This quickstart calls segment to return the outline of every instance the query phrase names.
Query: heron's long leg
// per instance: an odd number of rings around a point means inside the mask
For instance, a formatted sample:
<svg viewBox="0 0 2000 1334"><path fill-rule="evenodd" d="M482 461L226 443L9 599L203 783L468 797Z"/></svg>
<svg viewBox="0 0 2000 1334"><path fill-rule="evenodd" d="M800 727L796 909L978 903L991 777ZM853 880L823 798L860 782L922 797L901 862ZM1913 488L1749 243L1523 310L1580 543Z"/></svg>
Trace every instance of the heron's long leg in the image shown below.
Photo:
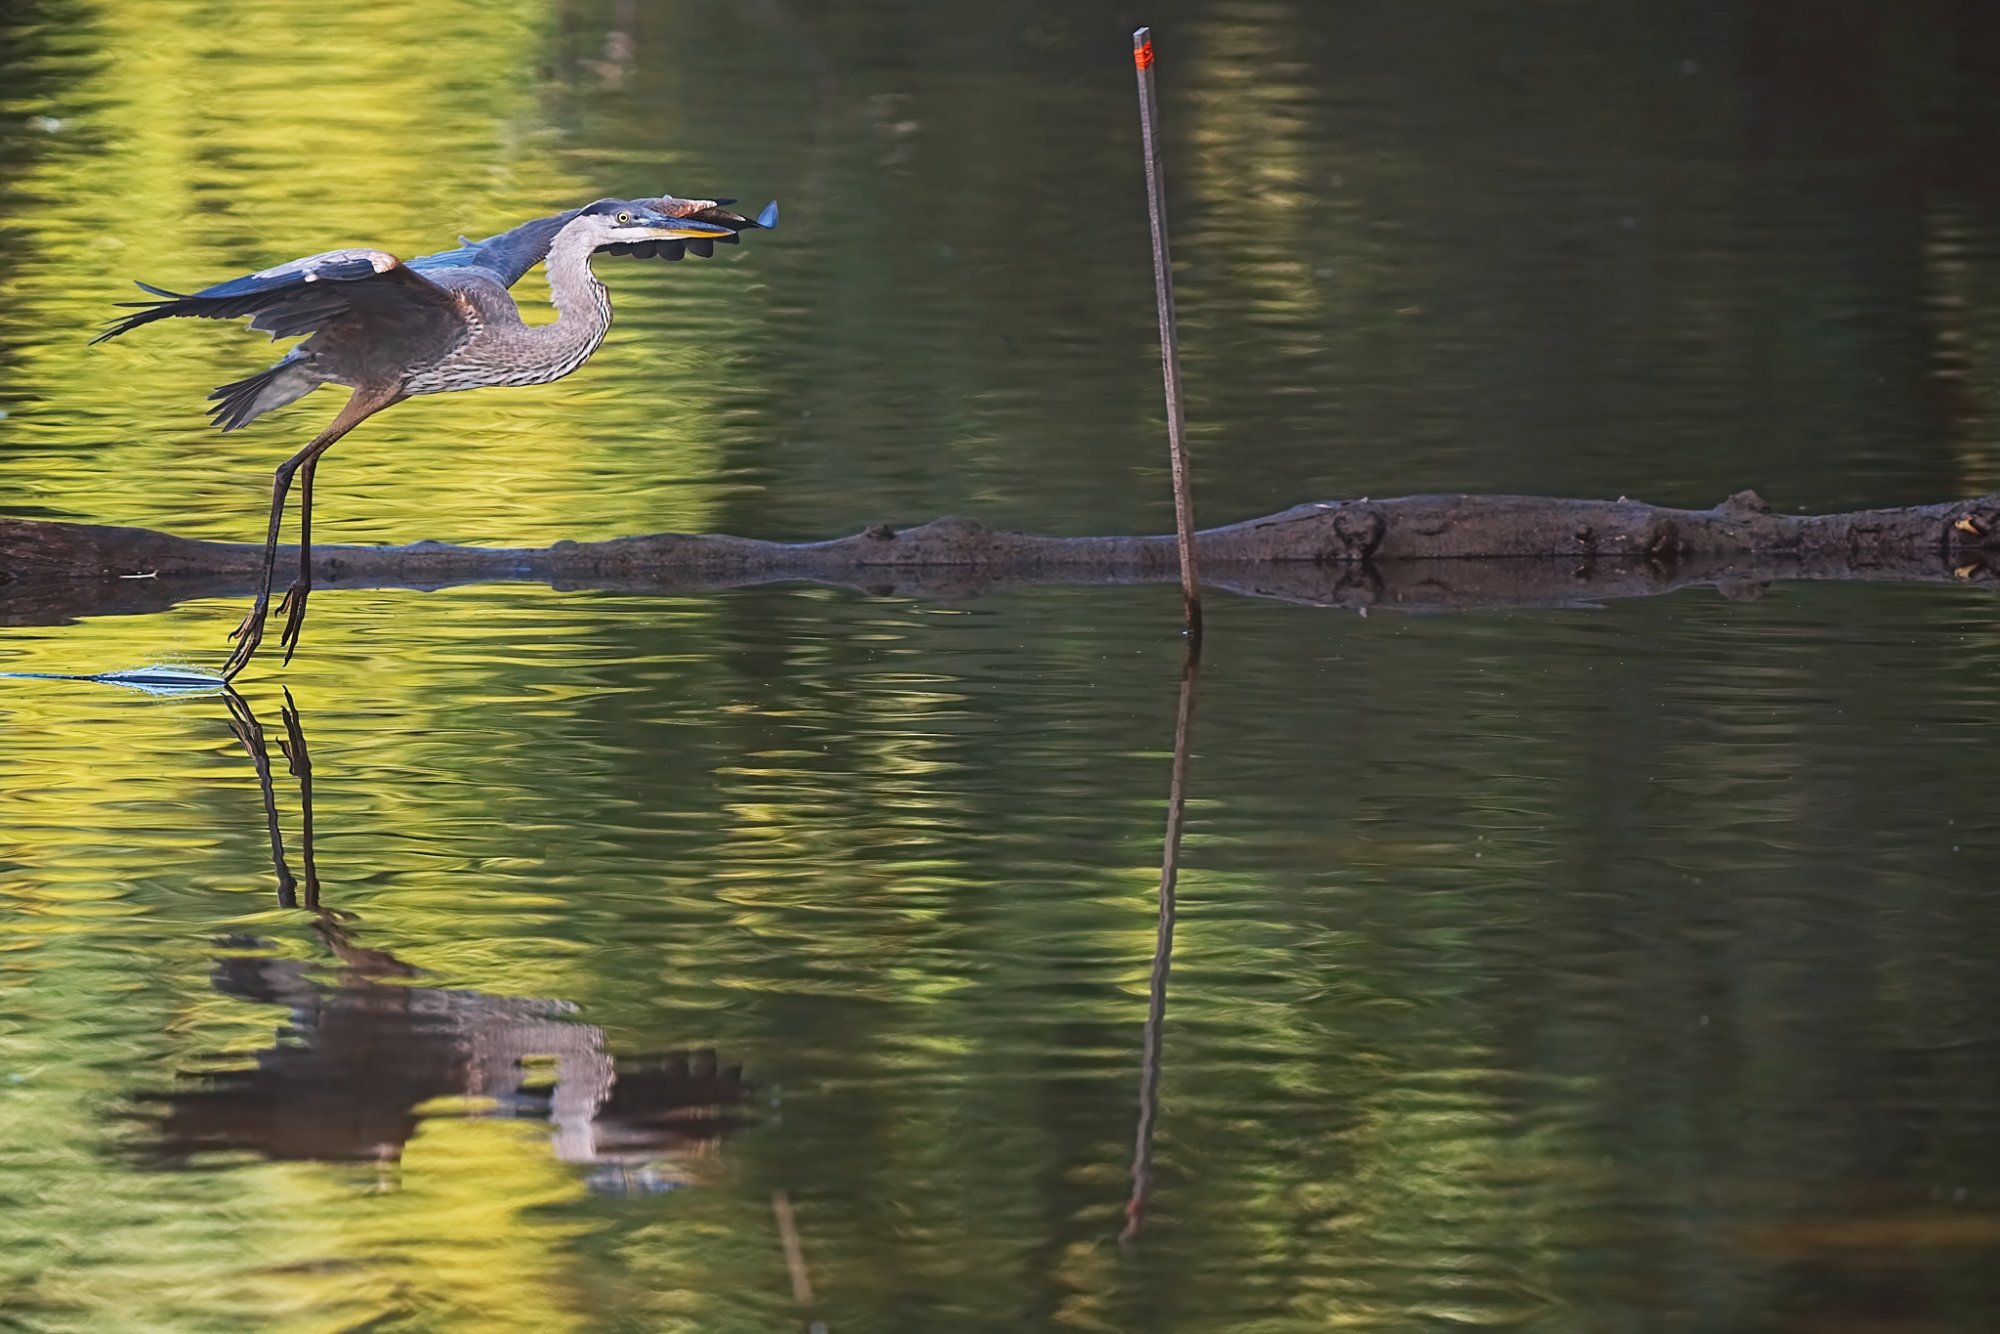
<svg viewBox="0 0 2000 1334"><path fill-rule="evenodd" d="M279 612L286 617L279 644L284 654L283 663L288 665L296 649L305 616L306 605L312 585L311 535L313 482L318 458L316 454L304 461L299 470L297 478L300 490L300 560L299 573L280 601Z"/></svg>
<svg viewBox="0 0 2000 1334"><path fill-rule="evenodd" d="M268 612L285 500L294 474L373 413L400 400L400 393L357 389L326 429L276 470L270 516L257 596L249 613L231 635L238 641L223 669L224 679L232 679L248 664L261 642L265 618ZM310 551L302 550L302 559L309 561Z"/></svg>
<svg viewBox="0 0 2000 1334"><path fill-rule="evenodd" d="M224 679L232 679L248 662L261 642L264 620L267 613L285 500L293 474L302 463L332 443L330 429L278 467L275 476L273 497L257 593L251 609L230 635L237 643L224 667Z"/></svg>

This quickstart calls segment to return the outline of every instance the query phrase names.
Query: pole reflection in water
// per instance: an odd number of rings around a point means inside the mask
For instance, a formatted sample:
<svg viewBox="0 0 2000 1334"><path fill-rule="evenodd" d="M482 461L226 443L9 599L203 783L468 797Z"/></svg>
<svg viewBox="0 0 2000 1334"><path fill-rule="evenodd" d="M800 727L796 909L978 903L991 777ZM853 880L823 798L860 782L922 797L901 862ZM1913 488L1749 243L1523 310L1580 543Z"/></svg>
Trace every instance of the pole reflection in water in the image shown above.
<svg viewBox="0 0 2000 1334"><path fill-rule="evenodd" d="M299 713L286 692L280 749L300 787L301 814L300 876L287 860L265 730L242 696L227 691L230 724L256 768L282 907L303 908L337 968L269 955L270 941L228 938L211 977L217 991L249 1002L285 1005L290 1017L252 1067L188 1078L180 1088L145 1099L157 1123L147 1153L158 1166L181 1166L200 1153L248 1152L283 1160L396 1162L423 1119L422 1105L439 1098L479 1099L488 1115L546 1119L560 1160L597 1168L589 1184L607 1190L666 1189L678 1183L669 1161L709 1149L749 1121L750 1089L739 1066L724 1065L712 1050L684 1051L643 1058L613 1058L600 1028L569 1018L575 1007L566 1001L508 997L415 984L423 972L390 952L357 944L350 916L324 906L315 858L311 762Z"/></svg>
<svg viewBox="0 0 2000 1334"><path fill-rule="evenodd" d="M1157 1119L1163 1031L1176 916L1176 891L1185 806L1190 734L1199 670L1199 640L1189 639L1180 684L1158 902L1158 924L1149 987L1149 1003L1144 1029L1139 1111L1129 1195L1121 1241L1133 1242L1141 1231L1151 1183L1152 1151Z"/></svg>

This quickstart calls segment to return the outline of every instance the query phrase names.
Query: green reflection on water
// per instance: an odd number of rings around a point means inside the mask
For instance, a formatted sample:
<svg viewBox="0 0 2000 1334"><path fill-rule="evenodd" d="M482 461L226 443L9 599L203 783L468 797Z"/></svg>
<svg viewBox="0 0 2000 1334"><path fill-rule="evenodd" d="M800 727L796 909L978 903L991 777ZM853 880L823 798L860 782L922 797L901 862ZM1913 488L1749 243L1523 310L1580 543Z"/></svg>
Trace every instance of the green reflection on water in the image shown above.
<svg viewBox="0 0 2000 1334"><path fill-rule="evenodd" d="M1148 1227L1121 1251L1177 655L1172 590L1025 591L953 608L786 588L676 599L507 587L321 594L309 654L290 671L318 761L318 864L353 942L425 971L408 989L564 1003L618 1055L710 1048L746 1069L756 1124L670 1166L671 1192L618 1195L553 1152L548 1126L437 1098L399 1153L359 1166L222 1158L188 1173L142 1170L151 1098L259 1067L290 1011L216 988L238 937L334 986L341 963L306 912L276 904L255 778L218 704L19 681L0 689L0 1319L33 1328L771 1329L792 1317L767 1201L788 1190L833 1328L1762 1328L1886 1310L1916 1329L1978 1328L1996 1306L1991 865L1995 698L1991 601L1965 590L1814 589L1738 606L1700 595L1588 613L1365 621L1218 601L1206 669ZM259 522L269 469L332 410L327 394L224 440L200 423L200 395L271 354L237 329L188 326L86 351L129 277L195 283L348 241L414 253L609 191L712 191L785 201L787 228L712 263L606 265L621 320L597 361L560 385L400 406L331 456L319 502L327 539L545 542L673 527L809 536L948 511L1072 532L1164 525L1146 278L1121 15L1102 5L928 6L137 3L49 3L8 27L0 262L0 508L242 539ZM1811 504L1920 499L1991 485L1992 234L1984 225L1979 82L1918 44L1923 18L1862 11L1812 58L1871 90L1866 134L1765 60L1772 20L1512 10L1186 2L1150 18L1174 39L1168 109L1204 512L1226 518L1317 495L1492 485L1702 501L1775 475ZM8 670L80 671L218 657L229 606L8 632Z"/></svg>
<svg viewBox="0 0 2000 1334"><path fill-rule="evenodd" d="M1873 1256L1866 1286L1969 1311L1990 1226L1983 1118L1990 917L1963 858L1995 831L1969 774L1992 762L1984 600L1966 593L1814 590L1747 607L1694 597L1591 614L1364 622L1222 603L1204 677L1151 1209L1136 1248L1120 1251L1175 670L1171 591L1016 594L957 613L803 590L732 593L663 655L650 646L673 604L603 597L538 664L511 660L512 625L575 607L567 595L488 589L456 642L461 665L507 668L512 690L448 705L299 683L316 766L319 870L356 943L427 969L414 986L573 1002L616 1053L713 1046L756 1085L759 1123L675 1169L664 1197L587 1194L539 1127L436 1105L396 1162L348 1168L222 1160L194 1176L134 1173L145 1132L127 1101L252 1063L286 1013L216 993L217 937L255 935L335 976L305 913L275 907L254 777L215 705L14 682L0 789L7 847L8 1095L13 1293L50 1314L111 1309L143 1270L162 1321L253 1328L279 1307L332 1328L375 1310L424 1326L478 1328L521 1310L558 1327L750 1327L784 1317L786 1288L765 1201L780 1186L798 1198L816 1283L836 1319L930 1327L1285 1328L1462 1320L1585 1329L1633 1311L1816 1309L1826 1268ZM340 599L331 681L367 663ZM596 672L637 687L545 696L536 687ZM607 621L631 656L604 659Z"/></svg>

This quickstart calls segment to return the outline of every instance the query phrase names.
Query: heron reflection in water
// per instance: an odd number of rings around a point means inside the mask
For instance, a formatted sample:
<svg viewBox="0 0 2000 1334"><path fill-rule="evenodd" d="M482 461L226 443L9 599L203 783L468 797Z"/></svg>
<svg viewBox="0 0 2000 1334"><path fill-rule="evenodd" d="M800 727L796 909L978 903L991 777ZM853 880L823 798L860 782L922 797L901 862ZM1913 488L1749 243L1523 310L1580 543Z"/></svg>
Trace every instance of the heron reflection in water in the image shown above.
<svg viewBox="0 0 2000 1334"><path fill-rule="evenodd" d="M228 692L231 724L258 771L281 906L301 908L338 967L271 955L267 941L231 938L211 977L217 991L246 1001L286 1006L289 1020L252 1067L205 1075L143 1100L157 1125L145 1152L158 1165L178 1165L207 1152L249 1152L277 1160L395 1162L420 1125L422 1105L438 1098L477 1098L495 1115L547 1120L559 1159L595 1168L589 1182L602 1190L660 1189L677 1182L666 1164L710 1149L749 1121L750 1084L711 1050L682 1051L642 1058L613 1058L600 1028L575 1021L568 1002L423 986L421 969L355 940L348 917L323 905L313 847L311 762L299 716L287 694L280 748L299 784L302 816L299 873L287 860L264 729L245 701Z"/></svg>
<svg viewBox="0 0 2000 1334"><path fill-rule="evenodd" d="M139 283L154 296L92 341L100 342L169 316L227 319L251 316L250 326L279 338L310 335L269 369L214 390L213 421L230 432L329 383L349 386L353 393L330 424L276 470L259 589L251 609L232 634L236 643L223 671L231 679L248 664L261 643L272 590L284 506L295 474L300 486L299 572L279 608L286 618L280 639L287 663L297 646L311 587L311 493L317 460L329 447L371 415L412 396L495 386L543 384L561 379L580 367L602 343L613 319L608 293L590 269L593 255L605 251L679 260L688 249L705 256L746 229L776 226L775 203L753 220L723 210L721 201L663 198L608 200L529 222L489 239L407 262L377 249L335 249L185 294ZM544 259L557 320L533 327L524 322L507 289Z"/></svg>

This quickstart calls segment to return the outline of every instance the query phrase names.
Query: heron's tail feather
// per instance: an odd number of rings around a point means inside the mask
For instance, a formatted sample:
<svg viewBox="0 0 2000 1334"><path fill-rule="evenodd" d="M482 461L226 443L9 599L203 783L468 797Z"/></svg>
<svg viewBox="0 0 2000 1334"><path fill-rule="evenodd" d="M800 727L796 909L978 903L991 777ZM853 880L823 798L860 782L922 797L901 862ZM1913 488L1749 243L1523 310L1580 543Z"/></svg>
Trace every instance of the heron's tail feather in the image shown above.
<svg viewBox="0 0 2000 1334"><path fill-rule="evenodd" d="M208 396L217 405L210 410L213 422L225 432L236 430L262 414L295 401L316 388L322 381L311 371L306 358L292 356L257 374L219 387Z"/></svg>

